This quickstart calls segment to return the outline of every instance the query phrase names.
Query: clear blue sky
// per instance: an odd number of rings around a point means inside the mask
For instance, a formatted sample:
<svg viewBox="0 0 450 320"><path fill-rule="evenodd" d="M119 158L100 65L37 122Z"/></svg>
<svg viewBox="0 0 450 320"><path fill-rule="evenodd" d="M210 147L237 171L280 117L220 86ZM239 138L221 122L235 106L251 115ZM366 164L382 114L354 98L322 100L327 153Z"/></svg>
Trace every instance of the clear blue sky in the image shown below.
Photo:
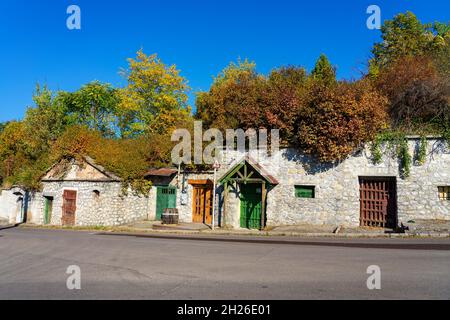
<svg viewBox="0 0 450 320"><path fill-rule="evenodd" d="M0 121L22 118L26 107L32 104L31 95L38 81L55 90L75 90L85 83L98 80L119 86L124 84L118 73L119 69L127 66L126 58L134 56L136 51L143 47L146 53L157 53L165 63L177 65L187 79L194 92L208 89L212 78L230 62L240 57L254 60L260 72L266 73L275 67L288 64L302 65L310 69L321 52L325 53L338 68L338 77L347 79L358 77L366 62L373 42L379 39L380 32L366 29L366 9L371 3L381 6L383 20L390 19L399 12L412 11L424 22L450 20L450 1L446 0L314 0L310 1L294 0L222 0L182 0L178 1L132 0L38 0L0 0L0 71ZM72 4L79 5L82 11L82 31L69 31L66 27L66 8Z"/></svg>

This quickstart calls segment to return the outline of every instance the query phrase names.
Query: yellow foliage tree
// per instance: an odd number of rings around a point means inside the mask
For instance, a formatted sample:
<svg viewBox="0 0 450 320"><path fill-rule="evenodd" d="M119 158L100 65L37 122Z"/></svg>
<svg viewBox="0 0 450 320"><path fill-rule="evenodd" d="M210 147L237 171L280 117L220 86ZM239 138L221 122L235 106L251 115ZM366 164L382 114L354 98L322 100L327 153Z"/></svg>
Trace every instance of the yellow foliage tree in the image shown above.
<svg viewBox="0 0 450 320"><path fill-rule="evenodd" d="M138 135L144 133L150 133L167 131L169 125L176 119L181 116L184 118L190 116L190 109L187 104L189 87L185 78L180 75L180 72L175 65L167 66L155 54L148 56L141 50L137 52L137 59L129 59L129 69L123 72L128 82L127 86L119 91L120 102L119 113L119 125L123 137L129 137Z"/></svg>

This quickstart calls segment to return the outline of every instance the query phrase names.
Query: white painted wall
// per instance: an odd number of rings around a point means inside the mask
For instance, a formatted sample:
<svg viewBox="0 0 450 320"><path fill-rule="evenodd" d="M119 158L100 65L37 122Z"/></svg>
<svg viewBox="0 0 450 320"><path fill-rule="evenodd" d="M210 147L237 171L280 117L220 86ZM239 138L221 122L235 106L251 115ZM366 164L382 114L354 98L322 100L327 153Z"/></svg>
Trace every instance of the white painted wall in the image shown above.
<svg viewBox="0 0 450 320"><path fill-rule="evenodd" d="M23 201L18 201L25 196L25 192L18 188L14 188L7 190L0 190L0 219L4 220L11 224L20 223L22 218L21 211ZM22 194L20 196L19 192Z"/></svg>

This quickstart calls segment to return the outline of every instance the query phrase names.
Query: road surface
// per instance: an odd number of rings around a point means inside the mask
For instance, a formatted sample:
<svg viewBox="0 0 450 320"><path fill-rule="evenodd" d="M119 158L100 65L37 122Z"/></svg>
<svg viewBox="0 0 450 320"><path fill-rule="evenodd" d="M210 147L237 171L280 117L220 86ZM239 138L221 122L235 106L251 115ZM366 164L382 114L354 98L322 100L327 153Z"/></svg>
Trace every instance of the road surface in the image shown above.
<svg viewBox="0 0 450 320"><path fill-rule="evenodd" d="M0 299L232 299L450 299L450 240L412 239L297 239L281 238L292 242L287 244L265 237L263 243L257 243L255 237L235 238L231 241L194 240L187 236L182 239L170 239L106 235L90 232L20 229L0 230ZM381 290L368 290L367 285L367 268L373 264L381 268ZM66 273L69 266L79 266L81 273L81 290L71 290L67 289L67 280L72 275Z"/></svg>

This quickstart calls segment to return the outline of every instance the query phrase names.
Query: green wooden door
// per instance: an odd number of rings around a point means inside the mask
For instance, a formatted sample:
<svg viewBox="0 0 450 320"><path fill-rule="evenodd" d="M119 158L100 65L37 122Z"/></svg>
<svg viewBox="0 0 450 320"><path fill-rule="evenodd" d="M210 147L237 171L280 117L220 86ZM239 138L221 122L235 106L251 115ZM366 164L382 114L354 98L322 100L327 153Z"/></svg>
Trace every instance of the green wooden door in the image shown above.
<svg viewBox="0 0 450 320"><path fill-rule="evenodd" d="M255 229L261 229L262 199L262 186L259 184L246 184L248 185L241 184L241 216L240 224L242 228Z"/></svg>
<svg viewBox="0 0 450 320"><path fill-rule="evenodd" d="M44 217L44 224L48 225L49 224L51 223L51 218L53 206L53 199L51 198L47 198L46 196L45 200Z"/></svg>
<svg viewBox="0 0 450 320"><path fill-rule="evenodd" d="M156 218L157 220L161 220L164 210L168 208L176 208L176 188L174 187L157 187L157 197L156 214Z"/></svg>

